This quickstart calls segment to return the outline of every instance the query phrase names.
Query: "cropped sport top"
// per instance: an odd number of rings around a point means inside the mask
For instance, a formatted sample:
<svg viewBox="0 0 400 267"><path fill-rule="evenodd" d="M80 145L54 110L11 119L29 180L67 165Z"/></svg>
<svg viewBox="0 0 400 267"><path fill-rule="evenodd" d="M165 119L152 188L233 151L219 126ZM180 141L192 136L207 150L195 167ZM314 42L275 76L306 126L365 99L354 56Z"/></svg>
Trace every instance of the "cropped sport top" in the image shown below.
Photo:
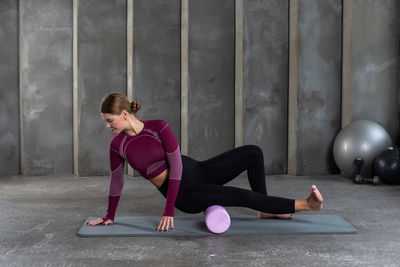
<svg viewBox="0 0 400 267"><path fill-rule="evenodd" d="M169 169L168 188L166 203L163 216L174 216L174 207L179 188L182 172L182 161L179 146L176 138L169 126L164 120L145 120L143 130L133 136L129 136L125 132L121 132L111 140L109 154L111 174L109 192L109 202L107 216L103 218L104 222L108 219L114 220L115 213L123 187L124 181L124 165L126 161L146 179L151 179L157 176L167 169Z"/></svg>

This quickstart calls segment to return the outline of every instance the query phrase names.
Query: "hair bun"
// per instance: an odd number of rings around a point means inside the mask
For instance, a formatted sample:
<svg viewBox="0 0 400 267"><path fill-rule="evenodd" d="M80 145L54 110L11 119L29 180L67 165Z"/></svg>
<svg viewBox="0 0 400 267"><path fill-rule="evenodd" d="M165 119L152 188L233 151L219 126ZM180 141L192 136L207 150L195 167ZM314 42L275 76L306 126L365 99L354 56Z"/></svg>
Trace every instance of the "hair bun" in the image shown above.
<svg viewBox="0 0 400 267"><path fill-rule="evenodd" d="M132 101L130 104L130 108L133 113L135 113L139 111L141 107L140 103L136 101Z"/></svg>

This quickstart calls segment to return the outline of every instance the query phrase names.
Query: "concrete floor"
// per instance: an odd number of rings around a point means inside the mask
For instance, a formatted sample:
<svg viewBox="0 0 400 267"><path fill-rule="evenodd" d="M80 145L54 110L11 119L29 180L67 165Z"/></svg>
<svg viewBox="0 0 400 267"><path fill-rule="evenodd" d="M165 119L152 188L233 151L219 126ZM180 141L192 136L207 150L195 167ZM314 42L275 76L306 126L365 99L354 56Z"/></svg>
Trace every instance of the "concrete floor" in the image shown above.
<svg viewBox="0 0 400 267"><path fill-rule="evenodd" d="M354 185L350 179L339 176L315 176L309 177L267 176L269 194L303 199L308 193L311 184L317 184L324 196L325 201L323 213L340 215L358 229L358 235L235 236L156 238L152 237L100 238L80 238L76 233L87 216L104 216L107 204L108 177L75 177L71 175L54 177L30 177L22 176L0 177L0 266L251 266L400 266L400 186L392 186ZM127 176L117 215L160 215L163 210L164 199L154 187L143 178ZM255 214L252 210L241 208L228 208L230 215ZM239 177L230 184L248 188L246 177ZM175 216L183 216L178 211Z"/></svg>

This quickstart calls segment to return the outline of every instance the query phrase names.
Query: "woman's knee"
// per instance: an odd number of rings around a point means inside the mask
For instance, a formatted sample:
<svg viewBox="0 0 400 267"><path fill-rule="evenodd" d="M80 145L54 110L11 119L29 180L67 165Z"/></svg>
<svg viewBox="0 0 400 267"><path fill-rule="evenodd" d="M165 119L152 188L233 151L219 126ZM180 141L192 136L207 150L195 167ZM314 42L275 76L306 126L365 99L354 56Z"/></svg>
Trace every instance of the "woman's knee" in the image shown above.
<svg viewBox="0 0 400 267"><path fill-rule="evenodd" d="M191 201L179 199L180 200L176 201L175 206L177 209L181 211L189 214L193 214L201 212L205 210L197 201Z"/></svg>
<svg viewBox="0 0 400 267"><path fill-rule="evenodd" d="M245 146L248 151L248 152L251 158L252 157L258 159L263 159L263 152L261 148L259 146L255 145L247 145Z"/></svg>

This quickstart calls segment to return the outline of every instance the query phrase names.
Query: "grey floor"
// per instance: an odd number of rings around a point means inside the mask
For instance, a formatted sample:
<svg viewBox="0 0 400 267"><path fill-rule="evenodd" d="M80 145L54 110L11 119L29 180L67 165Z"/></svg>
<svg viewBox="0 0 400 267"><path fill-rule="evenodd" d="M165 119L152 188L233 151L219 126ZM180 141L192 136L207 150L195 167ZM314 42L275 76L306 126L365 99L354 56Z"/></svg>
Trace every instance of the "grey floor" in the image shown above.
<svg viewBox="0 0 400 267"><path fill-rule="evenodd" d="M157 238L151 237L99 238L80 238L76 233L87 216L103 216L106 212L108 177L76 177L72 176L27 177L23 176L0 177L0 266L267 266L400 266L400 186L392 186L354 185L350 179L339 176L313 176L305 177L283 176L267 176L269 194L296 198L303 198L308 194L311 184L317 184L324 196L325 201L323 213L330 214L338 214L358 229L358 235L234 236ZM151 184L142 178L128 176L118 210L117 215L160 215L163 210L164 199ZM245 208L228 208L230 215L255 214L255 212ZM237 179L230 184L248 188L247 182L244 176ZM183 216L178 211L176 216Z"/></svg>

